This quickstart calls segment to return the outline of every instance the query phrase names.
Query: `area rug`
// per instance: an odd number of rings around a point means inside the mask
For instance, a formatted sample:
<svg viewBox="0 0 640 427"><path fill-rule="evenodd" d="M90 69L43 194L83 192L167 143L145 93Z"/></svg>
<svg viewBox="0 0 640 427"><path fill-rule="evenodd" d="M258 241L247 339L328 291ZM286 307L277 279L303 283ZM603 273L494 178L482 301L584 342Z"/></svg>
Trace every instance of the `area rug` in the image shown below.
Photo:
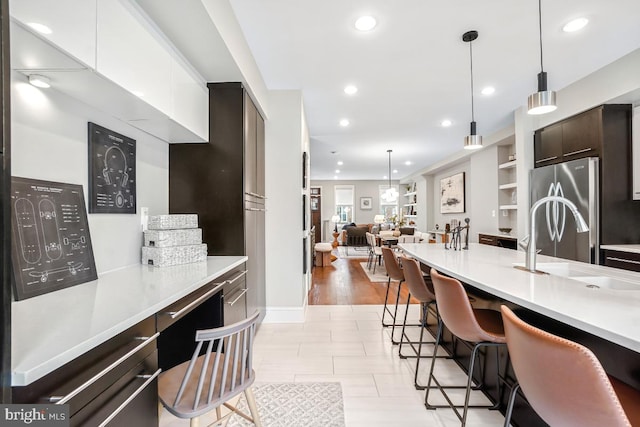
<svg viewBox="0 0 640 427"><path fill-rule="evenodd" d="M373 267L370 271L367 267L367 262L361 262L360 265L370 281L373 282L388 282L388 277L384 265L376 265L375 274L373 272Z"/></svg>
<svg viewBox="0 0 640 427"><path fill-rule="evenodd" d="M369 253L369 248L366 246L358 247L360 246L352 246L347 248L346 246L338 246L338 253L340 258L367 258Z"/></svg>
<svg viewBox="0 0 640 427"><path fill-rule="evenodd" d="M312 383L265 383L253 386L259 413L264 427L345 427L343 399L341 385L337 382L314 382ZM253 424L234 413L227 426L238 427L253 426ZM243 393L237 407L247 414L249 413Z"/></svg>

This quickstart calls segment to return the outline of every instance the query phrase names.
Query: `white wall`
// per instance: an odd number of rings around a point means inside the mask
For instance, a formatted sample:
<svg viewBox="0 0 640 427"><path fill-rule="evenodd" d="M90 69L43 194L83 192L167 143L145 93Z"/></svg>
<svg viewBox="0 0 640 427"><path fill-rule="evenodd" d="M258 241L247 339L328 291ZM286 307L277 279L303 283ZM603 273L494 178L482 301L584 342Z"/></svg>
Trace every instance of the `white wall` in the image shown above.
<svg viewBox="0 0 640 427"><path fill-rule="evenodd" d="M267 313L264 322L285 321L302 321L304 317L304 304L306 296L305 281L303 274L303 255L302 251L304 235L302 221L302 154L306 143L303 137L306 133L301 92L284 90L269 92L270 117L266 124L265 159L266 178L265 182L266 194L266 293Z"/></svg>
<svg viewBox="0 0 640 427"><path fill-rule="evenodd" d="M88 205L88 137L87 122L93 122L136 140L137 214L88 214L88 220L97 270L99 274L115 269L140 263L142 237L139 212L141 207L149 207L150 214L163 214L168 212L168 144L53 89L38 89L28 84L23 75L14 72L12 86L12 174L16 176L83 185L85 195L85 204Z"/></svg>
<svg viewBox="0 0 640 427"><path fill-rule="evenodd" d="M498 176L498 149L497 145L492 145L479 151L470 157L469 166L470 174L474 179L467 180L467 199L470 206L468 217L471 219L470 226L471 228L470 241L477 242L479 232L498 233L498 215L504 214L498 210L499 203Z"/></svg>

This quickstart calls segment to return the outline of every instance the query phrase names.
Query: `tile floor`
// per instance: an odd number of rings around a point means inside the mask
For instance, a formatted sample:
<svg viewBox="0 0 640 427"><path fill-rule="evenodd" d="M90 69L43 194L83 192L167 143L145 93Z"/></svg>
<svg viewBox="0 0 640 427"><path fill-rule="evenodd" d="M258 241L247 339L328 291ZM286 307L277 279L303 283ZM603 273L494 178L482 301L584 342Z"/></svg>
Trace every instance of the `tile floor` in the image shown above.
<svg viewBox="0 0 640 427"><path fill-rule="evenodd" d="M381 328L382 305L330 306L313 305L307 308L306 321L302 323L286 324L262 324L256 336L254 362L257 382L283 382L338 381L342 384L346 427L404 426L437 427L460 426L459 421L450 409L426 410L423 403L425 392L415 390L413 383L415 359L399 359L397 346L392 346L390 336L391 328ZM451 360L439 359L436 363L436 377L444 384L465 384L466 376ZM504 419L499 412L485 409L470 409L467 422L468 427L483 426L503 426ZM183 421L176 419L164 411L159 424L163 427L175 427L189 425ZM426 383L430 360L423 359L420 368L420 381ZM472 403L482 404L487 401L480 392L472 392ZM418 305L412 305L409 314L410 322L418 322ZM418 327L409 330L409 335L417 340ZM433 404L443 402L442 397L434 394ZM425 352L431 353L433 346L424 346ZM463 399L463 390L459 395L459 401Z"/></svg>

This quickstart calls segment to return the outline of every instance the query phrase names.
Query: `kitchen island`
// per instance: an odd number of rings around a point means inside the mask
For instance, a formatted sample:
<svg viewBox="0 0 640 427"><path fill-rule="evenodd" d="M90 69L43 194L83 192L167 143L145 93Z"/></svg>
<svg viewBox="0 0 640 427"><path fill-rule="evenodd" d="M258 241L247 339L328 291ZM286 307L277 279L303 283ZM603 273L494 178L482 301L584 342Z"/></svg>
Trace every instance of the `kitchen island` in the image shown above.
<svg viewBox="0 0 640 427"><path fill-rule="evenodd" d="M525 252L480 244L470 244L469 250L445 250L443 244L399 244L403 251L421 262L426 272L431 267L462 282L476 305L479 301L485 307L498 309L501 304L508 305L525 321L547 331L585 345L594 352L608 373L635 388L640 390L640 309L640 273L539 255L536 269L546 271L550 274L533 273L513 267L524 265ZM475 381L485 383L485 393L494 401L500 400L504 408L506 404L505 394L497 394L496 371L491 362L495 356L495 349L489 349L481 357L480 365L485 366L484 376L474 373ZM514 422L520 426L545 425L523 399L518 396L513 417ZM464 346L454 344L454 337L444 328L444 345L463 369L468 363L470 351ZM507 356L505 350L498 350L502 368L506 367ZM505 375L515 382L514 373L509 369Z"/></svg>

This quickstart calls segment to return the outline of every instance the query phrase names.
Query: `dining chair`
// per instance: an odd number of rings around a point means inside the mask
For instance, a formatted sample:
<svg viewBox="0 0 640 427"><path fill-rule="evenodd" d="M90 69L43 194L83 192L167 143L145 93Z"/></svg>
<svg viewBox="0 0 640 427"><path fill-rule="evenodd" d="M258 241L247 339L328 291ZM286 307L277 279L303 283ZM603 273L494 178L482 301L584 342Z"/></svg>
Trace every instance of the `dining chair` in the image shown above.
<svg viewBox="0 0 640 427"><path fill-rule="evenodd" d="M217 417L216 423L221 423L235 413L261 427L261 423L254 395L251 386L255 379L252 361L252 354L256 324L260 312L257 312L247 319L224 327L197 331L195 339L196 346L191 359L160 374L158 381L158 391L161 404L176 417L190 419L190 427L198 427L201 416L215 409ZM246 414L227 402L244 391L251 416ZM232 411L221 417L221 405Z"/></svg>
<svg viewBox="0 0 640 427"><path fill-rule="evenodd" d="M627 426L640 426L640 392L613 377L607 375L599 361L592 351L582 345L541 330L523 321L510 309L503 305L501 309L510 358L519 386L530 405L545 422L552 426L608 427ZM509 425L517 389L513 388L511 392L505 418L505 426Z"/></svg>

